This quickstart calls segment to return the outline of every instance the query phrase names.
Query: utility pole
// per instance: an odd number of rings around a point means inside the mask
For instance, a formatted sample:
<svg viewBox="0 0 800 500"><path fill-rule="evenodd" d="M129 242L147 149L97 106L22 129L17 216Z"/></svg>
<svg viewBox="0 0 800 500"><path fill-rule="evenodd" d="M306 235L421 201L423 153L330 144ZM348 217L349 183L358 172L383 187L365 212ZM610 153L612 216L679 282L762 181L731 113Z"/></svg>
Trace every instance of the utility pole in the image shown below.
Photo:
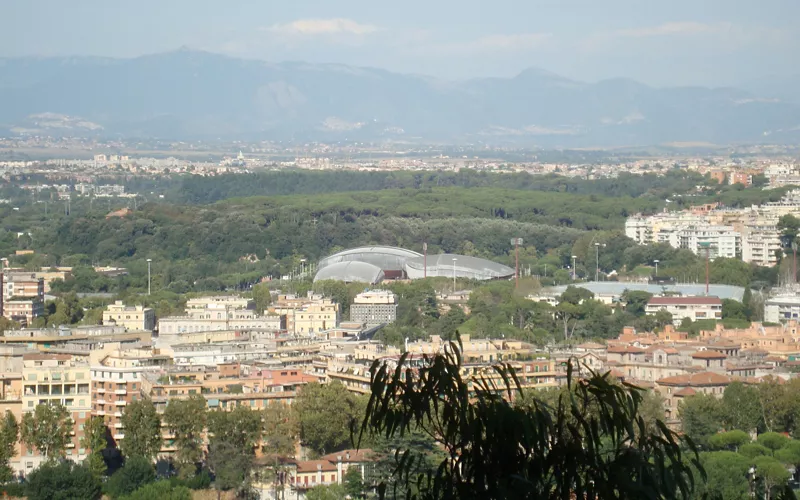
<svg viewBox="0 0 800 500"><path fill-rule="evenodd" d="M151 295L151 265L152 259L149 258L145 261L147 261L148 271L148 296Z"/></svg>
<svg viewBox="0 0 800 500"><path fill-rule="evenodd" d="M519 280L519 247L523 242L523 238L512 238L511 243L515 248L515 288L518 288Z"/></svg>
<svg viewBox="0 0 800 500"><path fill-rule="evenodd" d="M576 270L576 262L577 256L573 255L571 256L572 260L572 273L573 281L576 281L577 277Z"/></svg>
<svg viewBox="0 0 800 500"><path fill-rule="evenodd" d="M424 278L427 278L427 243L423 241L423 246L422 244L424 257L423 259L424 265Z"/></svg>
<svg viewBox="0 0 800 500"><path fill-rule="evenodd" d="M599 282L599 250L600 246L605 247L606 247L606 244L604 243L595 242L596 254L596 269L595 282Z"/></svg>

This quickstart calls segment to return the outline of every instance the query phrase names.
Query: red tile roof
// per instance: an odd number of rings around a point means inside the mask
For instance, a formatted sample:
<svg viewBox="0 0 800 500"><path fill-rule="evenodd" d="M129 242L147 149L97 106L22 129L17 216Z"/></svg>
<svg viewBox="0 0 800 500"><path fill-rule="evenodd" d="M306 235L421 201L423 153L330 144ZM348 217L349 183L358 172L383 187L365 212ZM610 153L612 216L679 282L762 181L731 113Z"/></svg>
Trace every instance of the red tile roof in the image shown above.
<svg viewBox="0 0 800 500"><path fill-rule="evenodd" d="M329 461L327 460L311 460L307 461L296 461L297 473L307 473L316 472L319 470L326 472L335 471L337 470L337 466Z"/></svg>
<svg viewBox="0 0 800 500"><path fill-rule="evenodd" d="M695 390L690 387L686 387L684 388L679 390L674 393L675 396L686 397L697 394Z"/></svg>
<svg viewBox="0 0 800 500"><path fill-rule="evenodd" d="M710 350L703 351L698 351L692 354L691 358L700 359L726 359L727 357L726 355L718 351Z"/></svg>
<svg viewBox="0 0 800 500"><path fill-rule="evenodd" d="M659 379L656 383L660 385L677 386L690 386L694 387L728 385L731 380L728 376L712 372L699 372L699 373L680 375Z"/></svg>
<svg viewBox="0 0 800 500"><path fill-rule="evenodd" d="M356 450L358 449L351 449L347 450L343 450L339 452L333 453L320 457L322 459L329 461L333 463L337 463L340 456L343 463L361 463L370 461L374 455L374 452L370 449Z"/></svg>
<svg viewBox="0 0 800 500"><path fill-rule="evenodd" d="M652 297L648 303L648 305L721 305L722 303L718 297L708 297L687 296L683 297Z"/></svg>

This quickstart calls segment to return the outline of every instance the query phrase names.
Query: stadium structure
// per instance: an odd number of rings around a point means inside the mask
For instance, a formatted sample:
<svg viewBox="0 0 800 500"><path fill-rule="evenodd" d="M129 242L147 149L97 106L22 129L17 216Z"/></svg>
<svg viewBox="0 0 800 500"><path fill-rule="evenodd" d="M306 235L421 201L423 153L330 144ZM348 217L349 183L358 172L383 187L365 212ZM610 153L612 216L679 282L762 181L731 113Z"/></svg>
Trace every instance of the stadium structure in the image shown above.
<svg viewBox="0 0 800 500"><path fill-rule="evenodd" d="M385 279L420 279L426 277L455 277L481 280L500 279L507 279L514 276L514 269L504 265L485 259L469 256L449 254L430 255L426 257L416 252L398 247L374 246L354 248L342 251L324 258L318 264L314 281L329 280L375 284Z"/></svg>
<svg viewBox="0 0 800 500"><path fill-rule="evenodd" d="M424 257L407 260L405 268L408 279L420 279L424 277L453 277L466 278L479 280L508 279L514 276L515 270L509 267L486 259L469 256L453 254L440 254L427 257L427 264Z"/></svg>

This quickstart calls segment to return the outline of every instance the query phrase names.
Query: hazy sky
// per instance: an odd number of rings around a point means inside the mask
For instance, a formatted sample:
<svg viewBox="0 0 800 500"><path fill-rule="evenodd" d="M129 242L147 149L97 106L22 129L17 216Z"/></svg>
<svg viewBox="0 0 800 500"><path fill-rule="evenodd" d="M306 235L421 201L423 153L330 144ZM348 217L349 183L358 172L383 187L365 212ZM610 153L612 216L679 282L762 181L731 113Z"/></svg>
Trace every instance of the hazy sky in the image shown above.
<svg viewBox="0 0 800 500"><path fill-rule="evenodd" d="M800 0L408 0L388 3L377 0L269 0L252 1L172 0L0 0L0 56L47 55L96 55L126 57L173 50L181 46L270 61L296 60L364 65L449 78L513 75L527 67L537 67L577 79L590 80L626 76L655 85L691 84L726 85L771 75L793 74L800 59Z"/></svg>

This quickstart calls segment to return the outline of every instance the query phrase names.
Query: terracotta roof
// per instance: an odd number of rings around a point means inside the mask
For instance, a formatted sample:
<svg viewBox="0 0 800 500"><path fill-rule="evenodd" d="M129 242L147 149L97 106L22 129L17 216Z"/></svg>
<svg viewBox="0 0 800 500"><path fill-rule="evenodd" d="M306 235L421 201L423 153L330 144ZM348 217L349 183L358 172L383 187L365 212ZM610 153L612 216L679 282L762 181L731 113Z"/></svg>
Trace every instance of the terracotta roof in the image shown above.
<svg viewBox="0 0 800 500"><path fill-rule="evenodd" d="M374 452L370 449L357 450L355 449L351 449L347 450L343 450L339 452L333 453L321 457L319 457L332 463L337 463L340 456L343 463L359 463L371 461L372 457L374 456Z"/></svg>
<svg viewBox="0 0 800 500"><path fill-rule="evenodd" d="M679 390L674 393L673 395L682 397L686 397L691 396L697 394L695 390L690 387L686 387L684 388Z"/></svg>
<svg viewBox="0 0 800 500"><path fill-rule="evenodd" d="M590 349L601 349L606 347L605 345L594 342L586 342L588 343L583 343L578 345L577 348Z"/></svg>
<svg viewBox="0 0 800 500"><path fill-rule="evenodd" d="M712 372L700 372L698 373L681 375L663 378L656 381L659 385L682 386L691 386L695 387L702 386L711 386L726 385L730 383L731 379L727 376Z"/></svg>
<svg viewBox="0 0 800 500"><path fill-rule="evenodd" d="M67 354L46 354L33 353L29 354L23 354L23 360L36 360L40 361L45 360L55 360L64 361L72 359L72 356Z"/></svg>
<svg viewBox="0 0 800 500"><path fill-rule="evenodd" d="M326 472L335 471L337 470L337 466L329 461L327 460L311 460L307 461L296 461L297 473L307 473L316 472L319 470Z"/></svg>
<svg viewBox="0 0 800 500"><path fill-rule="evenodd" d="M640 348L632 346L616 346L614 347L610 347L607 352L612 353L617 353L621 354L628 353L637 354L644 353L645 349Z"/></svg>
<svg viewBox="0 0 800 500"><path fill-rule="evenodd" d="M703 351L698 351L692 354L691 358L700 359L726 359L727 357L726 355L720 352L712 350L707 350Z"/></svg>
<svg viewBox="0 0 800 500"><path fill-rule="evenodd" d="M652 297L648 303L648 305L721 305L722 303L718 297L707 297L688 296L684 297Z"/></svg>

